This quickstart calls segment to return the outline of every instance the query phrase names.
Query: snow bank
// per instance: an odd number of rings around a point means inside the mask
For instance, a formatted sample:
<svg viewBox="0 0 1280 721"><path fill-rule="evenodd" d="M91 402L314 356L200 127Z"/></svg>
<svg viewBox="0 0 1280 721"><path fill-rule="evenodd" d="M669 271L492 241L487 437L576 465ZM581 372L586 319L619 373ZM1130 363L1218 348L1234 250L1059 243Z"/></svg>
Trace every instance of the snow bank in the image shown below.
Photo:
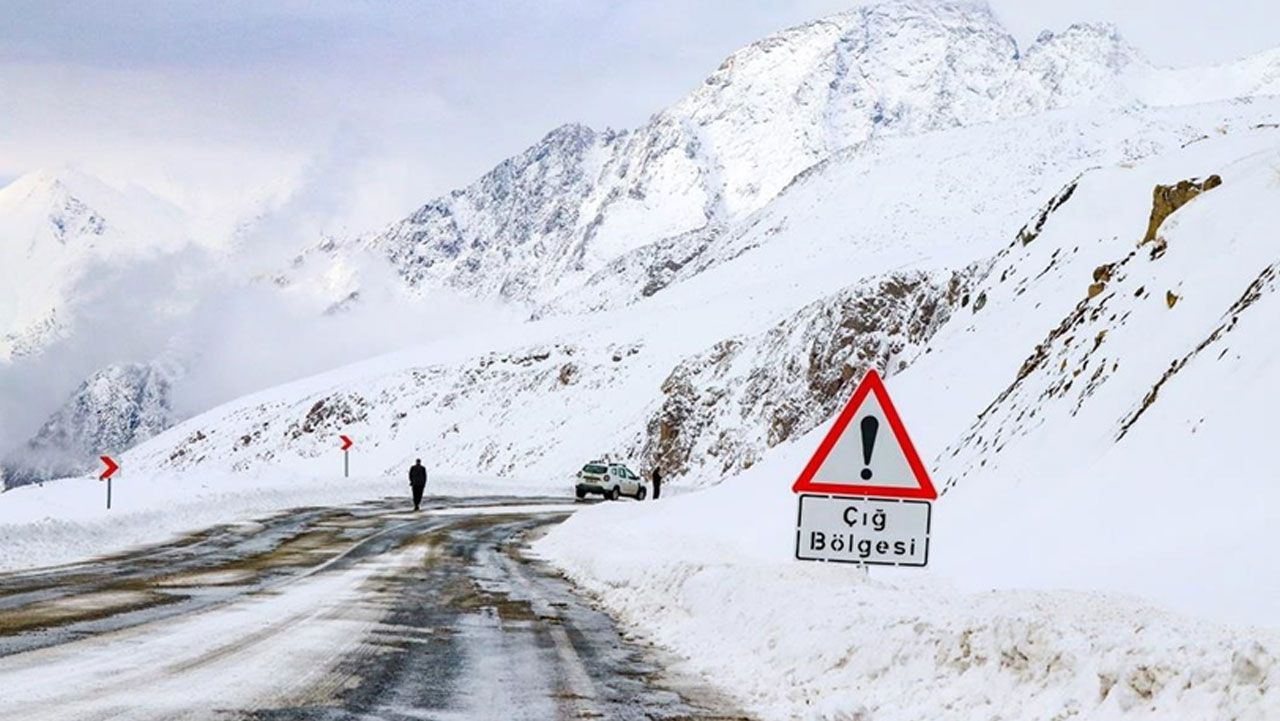
<svg viewBox="0 0 1280 721"><path fill-rule="evenodd" d="M761 719L826 719L1015 718L1020 719L1107 718L1265 719L1280 709L1280 633L1272 630L1236 629L1164 611L1132 597L1093 592L996 590L978 593L963 591L934 572L803 563L792 560L795 500L788 488L807 449L803 440L738 478L706 491L648 504L607 505L576 514L536 544L535 551L563 569L568 577L641 635L681 657L679 670L727 690ZM950 512L946 500L938 503L938 516Z"/></svg>

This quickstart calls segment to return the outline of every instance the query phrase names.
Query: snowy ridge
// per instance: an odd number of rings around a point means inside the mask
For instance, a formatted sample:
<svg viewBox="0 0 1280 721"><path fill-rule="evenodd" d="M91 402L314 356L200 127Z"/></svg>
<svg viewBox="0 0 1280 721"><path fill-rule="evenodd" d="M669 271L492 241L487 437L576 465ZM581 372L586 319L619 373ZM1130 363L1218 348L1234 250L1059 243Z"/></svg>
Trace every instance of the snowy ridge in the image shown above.
<svg viewBox="0 0 1280 721"><path fill-rule="evenodd" d="M624 307L667 292L666 305L690 301L683 286L707 271L782 284L794 273L794 294L809 298L836 291L854 279L827 273L816 276L810 270L823 262L847 265L854 274L871 275L914 262L936 268L961 267L999 249L1043 200L1043 196L1089 167L1131 162L1176 149L1206 134L1245 129L1277 117L1277 104L1269 100L1257 104L1229 103L1174 109L1061 110L1038 116L906 137L876 139L845 150L800 174L767 206L730 226L704 229L639 248L612 261L578 287L537 308L537 317ZM839 284L815 288L830 277Z"/></svg>

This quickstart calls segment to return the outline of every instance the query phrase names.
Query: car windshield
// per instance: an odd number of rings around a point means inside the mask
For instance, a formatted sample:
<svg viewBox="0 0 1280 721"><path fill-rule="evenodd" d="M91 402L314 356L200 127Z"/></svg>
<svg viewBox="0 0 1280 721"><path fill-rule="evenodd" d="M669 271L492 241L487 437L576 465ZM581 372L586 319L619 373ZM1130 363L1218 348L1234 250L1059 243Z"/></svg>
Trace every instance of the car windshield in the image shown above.
<svg viewBox="0 0 1280 721"><path fill-rule="evenodd" d="M583 473L594 474L602 474L606 473L607 469L604 465L586 464L583 469Z"/></svg>

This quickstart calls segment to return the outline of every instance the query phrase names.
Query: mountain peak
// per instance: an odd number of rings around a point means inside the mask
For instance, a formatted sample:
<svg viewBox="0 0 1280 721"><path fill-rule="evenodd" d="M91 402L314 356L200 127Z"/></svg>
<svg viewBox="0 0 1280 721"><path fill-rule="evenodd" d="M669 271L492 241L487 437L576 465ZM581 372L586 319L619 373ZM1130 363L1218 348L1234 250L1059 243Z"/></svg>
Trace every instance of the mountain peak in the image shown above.
<svg viewBox="0 0 1280 721"><path fill-rule="evenodd" d="M58 214L70 210L97 215L113 210L120 204L123 193L95 176L71 166L62 166L54 168L43 168L25 173L0 189L0 212L8 213L18 211L23 207L28 208L29 212Z"/></svg>
<svg viewBox="0 0 1280 721"><path fill-rule="evenodd" d="M588 143L595 138L597 132L588 126L575 122L570 122L561 125L546 134L539 144Z"/></svg>
<svg viewBox="0 0 1280 721"><path fill-rule="evenodd" d="M1074 23L1061 32L1043 31L1027 51L1028 56L1047 52L1068 55L1076 62L1087 64L1100 64L1113 70L1120 71L1135 63L1145 64L1145 57L1123 37L1116 25L1105 22L1088 22L1084 23Z"/></svg>

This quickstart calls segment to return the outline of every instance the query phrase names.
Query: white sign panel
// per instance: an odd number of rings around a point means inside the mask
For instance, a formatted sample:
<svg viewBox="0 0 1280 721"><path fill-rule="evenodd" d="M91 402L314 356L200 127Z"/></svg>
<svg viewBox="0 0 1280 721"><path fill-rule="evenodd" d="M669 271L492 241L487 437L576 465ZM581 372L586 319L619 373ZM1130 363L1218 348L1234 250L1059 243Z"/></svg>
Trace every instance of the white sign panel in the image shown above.
<svg viewBox="0 0 1280 721"><path fill-rule="evenodd" d="M803 494L799 498L796 551L796 559L873 565L922 566L927 565L930 527L931 504L927 501Z"/></svg>

